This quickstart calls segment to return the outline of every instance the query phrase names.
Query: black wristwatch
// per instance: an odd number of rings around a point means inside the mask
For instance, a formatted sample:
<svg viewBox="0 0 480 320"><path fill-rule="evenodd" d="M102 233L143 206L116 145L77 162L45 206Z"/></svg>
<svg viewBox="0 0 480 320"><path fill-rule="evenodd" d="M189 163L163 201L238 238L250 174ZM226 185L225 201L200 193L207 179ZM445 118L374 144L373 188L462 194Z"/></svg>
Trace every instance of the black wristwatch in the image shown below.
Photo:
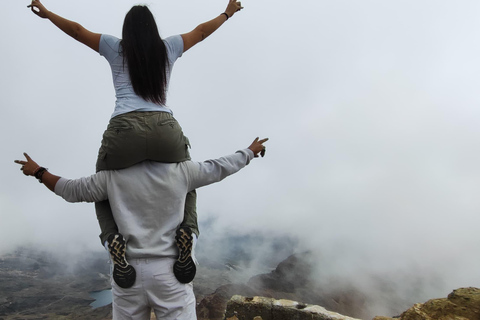
<svg viewBox="0 0 480 320"><path fill-rule="evenodd" d="M43 174L49 169L43 168L45 167L41 167L37 169L34 174L35 178L38 179L39 182L42 183L42 178Z"/></svg>

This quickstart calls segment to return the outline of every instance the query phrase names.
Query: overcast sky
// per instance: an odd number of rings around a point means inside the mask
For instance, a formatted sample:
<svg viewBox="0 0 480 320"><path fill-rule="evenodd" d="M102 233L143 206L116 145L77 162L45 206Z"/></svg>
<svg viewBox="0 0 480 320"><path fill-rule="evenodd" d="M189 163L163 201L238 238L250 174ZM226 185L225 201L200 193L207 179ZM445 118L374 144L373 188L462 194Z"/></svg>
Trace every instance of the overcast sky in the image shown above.
<svg viewBox="0 0 480 320"><path fill-rule="evenodd" d="M288 1L243 0L245 9L226 22L217 32L181 57L174 67L168 103L192 144L192 157L197 160L215 158L248 146L256 136L269 137L266 158L253 161L246 169L218 184L199 190L198 208L200 220L218 216L218 232L281 234L299 237L302 248L316 248L327 255L339 254L339 266L352 265L372 271L393 267L438 271L445 279L445 293L460 286L480 286L479 226L480 140L480 26L478 1L416 0L319 0ZM0 30L3 43L0 58L1 117L0 254L29 241L49 247L101 249L97 236L99 231L92 204L68 204L31 178L23 176L13 160L21 158L24 151L55 174L70 178L92 174L102 134L114 108L114 92L107 60L62 33L48 21L38 18L27 9L28 1L14 0L4 7ZM81 2L43 0L47 8L94 31L120 36L124 15L136 1L85 0ZM153 1L148 3L156 18L162 37L187 32L224 11L227 0L188 1Z"/></svg>

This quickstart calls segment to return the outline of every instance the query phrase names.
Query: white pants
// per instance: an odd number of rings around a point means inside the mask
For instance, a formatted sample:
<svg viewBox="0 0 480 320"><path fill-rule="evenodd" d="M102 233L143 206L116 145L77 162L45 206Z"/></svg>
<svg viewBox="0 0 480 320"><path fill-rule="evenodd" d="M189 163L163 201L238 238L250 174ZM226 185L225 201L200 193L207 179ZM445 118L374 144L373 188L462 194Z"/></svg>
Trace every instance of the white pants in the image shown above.
<svg viewBox="0 0 480 320"><path fill-rule="evenodd" d="M192 284L181 284L175 277L173 273L173 265L176 259L168 258L155 258L151 259L128 259L129 263L136 269L136 280L133 287L125 289L118 287L112 279L113 307L113 320L120 320L127 319L132 320L150 320L151 310L153 309L157 319L168 320L196 320L195 304L195 298Z"/></svg>

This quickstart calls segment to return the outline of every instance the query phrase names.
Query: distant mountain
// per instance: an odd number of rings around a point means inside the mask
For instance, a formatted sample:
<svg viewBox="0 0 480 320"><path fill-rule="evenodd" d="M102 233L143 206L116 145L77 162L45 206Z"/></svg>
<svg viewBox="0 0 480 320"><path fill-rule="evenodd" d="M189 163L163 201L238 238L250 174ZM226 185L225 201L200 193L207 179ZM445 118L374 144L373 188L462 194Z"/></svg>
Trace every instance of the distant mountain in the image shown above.
<svg viewBox="0 0 480 320"><path fill-rule="evenodd" d="M222 320L228 300L234 295L240 295L248 297L258 296L291 300L314 305L319 305L329 310L351 317L363 319L371 319L379 313L390 316L399 315L415 303L425 301L415 294L421 291L422 283L429 283L430 279L417 275L409 275L405 279L405 287L411 287L412 295L404 295L396 290L388 279L379 275L373 275L367 280L368 287L360 287L340 278L318 279L322 264L329 265L324 261L320 261L311 251L293 254L296 244L295 239L269 237L262 235L217 235L211 234L199 243L197 255L200 262L194 284L194 290L197 301L197 314L199 320ZM104 252L73 253L71 256L28 248L20 248L10 254L0 257L0 320L27 319L111 319L111 305L95 309L89 306L94 300L89 296L89 292L110 289L108 255ZM370 307L380 304L385 312L378 312ZM461 301L463 296L458 291L455 302ZM427 318L405 318L403 319L426 320Z"/></svg>
<svg viewBox="0 0 480 320"><path fill-rule="evenodd" d="M320 305L329 310L353 317L366 314L366 304L367 300L365 294L351 287L343 287L335 290L318 287L312 279L312 264L311 253L306 252L299 254L293 254L279 264L274 270L269 273L262 274L251 277L246 284L232 283L220 286L213 294L205 296L199 303L197 309L197 316L199 320L223 320L223 314L225 311L228 300L234 295L251 296L260 296L278 299L285 299Z"/></svg>

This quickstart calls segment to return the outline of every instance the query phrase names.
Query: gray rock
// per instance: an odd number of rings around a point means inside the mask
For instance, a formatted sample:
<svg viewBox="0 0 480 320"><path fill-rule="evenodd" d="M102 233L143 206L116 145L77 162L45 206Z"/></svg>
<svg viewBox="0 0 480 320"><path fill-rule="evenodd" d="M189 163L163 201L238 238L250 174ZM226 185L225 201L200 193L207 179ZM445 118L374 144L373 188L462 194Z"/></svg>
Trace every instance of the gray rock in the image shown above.
<svg viewBox="0 0 480 320"><path fill-rule="evenodd" d="M260 297L245 297L238 295L234 295L227 304L227 308L224 320L301 320L360 320L332 312L320 306L299 303L295 301L282 299L278 300L272 298Z"/></svg>

